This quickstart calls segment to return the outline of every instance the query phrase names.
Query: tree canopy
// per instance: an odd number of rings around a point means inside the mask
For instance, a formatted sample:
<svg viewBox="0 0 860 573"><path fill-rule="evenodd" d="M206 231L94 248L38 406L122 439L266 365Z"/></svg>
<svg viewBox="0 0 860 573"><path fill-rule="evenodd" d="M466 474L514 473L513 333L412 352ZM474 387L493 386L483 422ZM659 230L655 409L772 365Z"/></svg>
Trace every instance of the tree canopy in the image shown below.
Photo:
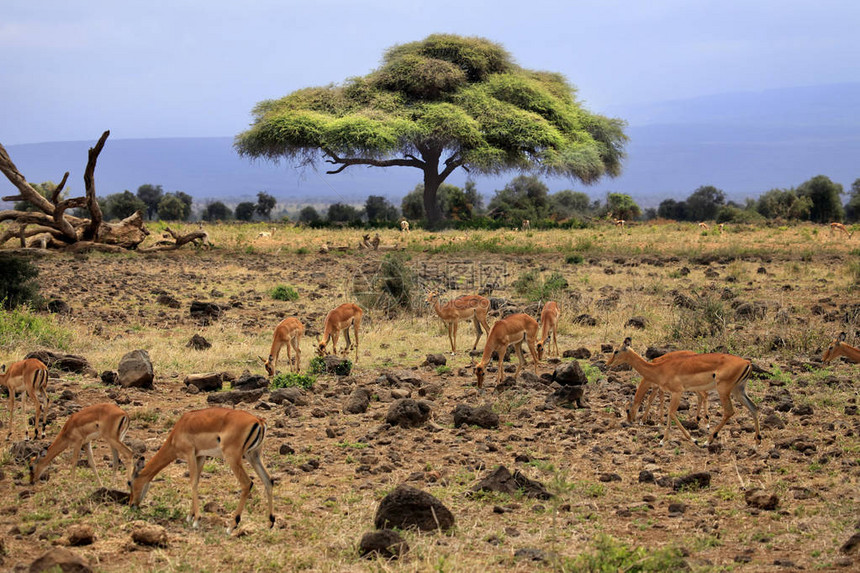
<svg viewBox="0 0 860 573"><path fill-rule="evenodd" d="M423 171L425 211L430 227L438 226L442 216L436 196L440 184L460 166L472 172L495 174L513 169L546 175L566 176L590 184L605 175L619 175L626 138L623 121L591 113L577 101L575 88L560 74L520 68L503 47L484 38L434 34L421 41L395 46L386 51L380 67L366 76L351 78L340 85L303 88L277 100L262 101L253 109L253 126L236 137L235 146L240 155L275 160L288 159L301 165L314 165L323 160L335 166L329 173L338 173L353 165L416 167Z"/></svg>

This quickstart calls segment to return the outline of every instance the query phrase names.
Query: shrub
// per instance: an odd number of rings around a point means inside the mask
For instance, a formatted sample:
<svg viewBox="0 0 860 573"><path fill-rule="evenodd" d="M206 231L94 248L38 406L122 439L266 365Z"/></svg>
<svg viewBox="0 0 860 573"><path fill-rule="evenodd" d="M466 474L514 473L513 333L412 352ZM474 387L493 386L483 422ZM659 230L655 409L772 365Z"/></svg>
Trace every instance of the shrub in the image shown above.
<svg viewBox="0 0 860 573"><path fill-rule="evenodd" d="M673 548L656 549L643 547L632 548L608 535L600 534L594 542L594 551L585 553L564 564L563 571L603 572L618 571L649 572L688 571L690 567L685 561L680 550Z"/></svg>
<svg viewBox="0 0 860 573"><path fill-rule="evenodd" d="M38 269L28 259L12 256L0 255L0 299L5 309L10 310L28 302L33 306L39 306L41 302L38 283L35 279L38 275Z"/></svg>
<svg viewBox="0 0 860 573"><path fill-rule="evenodd" d="M386 255L374 277L361 277L361 281L356 281L354 289L360 305L370 308L385 310L413 308L420 300L419 292L412 269L407 265L408 257L400 253Z"/></svg>
<svg viewBox="0 0 860 573"><path fill-rule="evenodd" d="M311 389L316 381L316 377L312 375L291 372L289 373L280 373L276 375L270 384L270 388L277 388L298 387L306 389Z"/></svg>
<svg viewBox="0 0 860 573"><path fill-rule="evenodd" d="M341 376L349 375L354 364L348 359L346 359L329 370L324 358L317 356L310 361L309 370L311 374L321 374L332 373Z"/></svg>
<svg viewBox="0 0 860 573"><path fill-rule="evenodd" d="M293 286L277 285L271 292L272 299L286 301L294 301L299 299L299 295Z"/></svg>
<svg viewBox="0 0 860 573"><path fill-rule="evenodd" d="M519 278L514 281L512 286L519 295L526 297L529 301L548 300L555 299L569 286L568 282L561 273L554 272L544 279L537 270L531 270L522 274Z"/></svg>
<svg viewBox="0 0 860 573"><path fill-rule="evenodd" d="M579 264L583 263L584 259L582 255L580 254L572 254L574 255L569 255L566 259L566 263L569 264Z"/></svg>

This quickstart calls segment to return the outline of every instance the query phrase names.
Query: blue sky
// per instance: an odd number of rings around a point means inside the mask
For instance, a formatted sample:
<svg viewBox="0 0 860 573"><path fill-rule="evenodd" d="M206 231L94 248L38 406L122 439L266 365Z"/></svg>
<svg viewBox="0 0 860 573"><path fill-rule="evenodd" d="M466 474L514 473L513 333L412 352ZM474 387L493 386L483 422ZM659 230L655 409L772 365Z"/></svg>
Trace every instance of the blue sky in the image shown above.
<svg viewBox="0 0 860 573"><path fill-rule="evenodd" d="M297 1L80 0L0 1L0 143L7 145L47 141L94 140L107 128L114 138L232 136L248 127L252 106L264 99L280 97L300 87L342 82L347 77L365 74L377 67L384 49L438 32L482 36L503 44L523 67L561 72L577 87L588 109L602 113L621 106L721 93L860 81L860 3L855 0L731 0L577 1L439 0L435 1L331 0Z"/></svg>

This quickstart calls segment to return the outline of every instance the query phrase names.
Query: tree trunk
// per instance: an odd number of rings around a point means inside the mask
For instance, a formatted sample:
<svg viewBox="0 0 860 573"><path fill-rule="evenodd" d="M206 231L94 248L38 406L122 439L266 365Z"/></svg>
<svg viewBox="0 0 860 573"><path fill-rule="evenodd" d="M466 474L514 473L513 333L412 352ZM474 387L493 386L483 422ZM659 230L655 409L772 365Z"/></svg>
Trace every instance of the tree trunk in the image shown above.
<svg viewBox="0 0 860 573"><path fill-rule="evenodd" d="M443 180L438 171L441 150L425 150L422 150L422 157L426 164L424 168L424 207L427 224L429 230L436 230L441 228L443 217L438 202L438 190Z"/></svg>

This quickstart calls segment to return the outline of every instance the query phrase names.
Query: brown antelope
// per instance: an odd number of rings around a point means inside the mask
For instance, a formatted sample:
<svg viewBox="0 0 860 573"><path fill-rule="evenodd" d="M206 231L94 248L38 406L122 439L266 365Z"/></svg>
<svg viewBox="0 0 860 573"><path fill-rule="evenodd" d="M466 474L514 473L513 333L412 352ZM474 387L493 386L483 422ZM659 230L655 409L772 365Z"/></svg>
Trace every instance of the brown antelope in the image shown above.
<svg viewBox="0 0 860 573"><path fill-rule="evenodd" d="M299 319L292 317L288 317L281 321L277 326L274 332L273 340L268 357L268 360L258 357L262 362L270 378L274 377L276 373L278 359L281 348L285 346L289 365L291 372L301 372L300 360L301 358L300 341L306 329ZM295 351L295 362L293 362L292 355L292 351Z"/></svg>
<svg viewBox="0 0 860 573"><path fill-rule="evenodd" d="M846 338L846 333L842 332L828 347L825 351L822 357L823 362L828 363L838 357L843 356L852 362L856 363L860 363L860 349L849 345L845 342Z"/></svg>
<svg viewBox="0 0 860 573"><path fill-rule="evenodd" d="M7 440L11 439L13 432L13 422L16 394L21 393L22 411L25 417L25 440L29 440L29 425L26 413L27 396L33 402L35 411L34 426L34 439L44 438L48 406L47 383L49 376L47 366L35 357L9 364L8 371L5 366L0 373L0 383L8 389L9 429Z"/></svg>
<svg viewBox="0 0 860 573"><path fill-rule="evenodd" d="M515 379L524 367L524 360L521 343L526 340L533 361L536 375L538 359L536 347L538 324L533 318L525 314L514 314L496 322L490 330L481 361L475 366L474 370L477 380L477 388L482 389L485 375L485 368L491 360L493 352L497 352L499 362L497 384L501 384L503 372L503 361L508 346L513 344L519 361L514 377Z"/></svg>
<svg viewBox="0 0 860 573"><path fill-rule="evenodd" d="M521 229L523 231L530 231L530 220L525 218L522 222Z"/></svg>
<svg viewBox="0 0 860 573"><path fill-rule="evenodd" d="M275 524L273 509L273 483L260 458L267 425L263 419L242 410L219 408L210 408L185 413L176 423L161 447L145 465L143 456L137 460L132 476L129 502L132 507L139 507L143 501L153 478L175 460L181 458L187 462L192 492L192 511L188 519L196 529L199 522L199 508L198 485L206 457L221 456L231 468L241 487L240 499L227 530L228 534L239 525L244 508L252 488L252 481L243 467L242 460L247 460L263 483L267 497L269 528Z"/></svg>
<svg viewBox="0 0 860 573"><path fill-rule="evenodd" d="M112 484L114 484L120 456L127 469L127 480L131 479L133 464L133 451L122 442L129 427L129 416L121 409L113 403L102 403L83 408L70 416L49 448L30 462L30 484L37 482L52 460L69 447L72 451L72 458L70 466L70 473L73 479L82 447L86 445L86 453L88 462L101 488L103 484L94 461L92 449L92 441L97 438L102 438L109 444L112 455Z"/></svg>
<svg viewBox="0 0 860 573"><path fill-rule="evenodd" d="M628 411L627 421L632 423L637 419L639 408L649 390L650 394L641 418L643 420L647 420L652 404L657 398L658 408L657 419L662 419L664 393L653 379L643 376L638 386L632 403ZM709 427L707 411L708 392L698 392L697 421L704 417ZM698 354L691 351L672 351L652 360L652 364L657 364L673 358L694 356ZM630 344L629 337L624 343Z"/></svg>
<svg viewBox="0 0 860 573"><path fill-rule="evenodd" d="M722 235L724 231L724 223L719 223L718 227L719 229L719 234Z"/></svg>
<svg viewBox="0 0 860 573"><path fill-rule="evenodd" d="M718 353L700 354L693 356L669 358L657 364L647 361L629 347L630 339L626 338L621 348L615 350L606 366L627 363L643 376L657 383L660 388L670 394L671 398L667 419L666 429L661 444L662 446L668 438L672 420L677 424L684 437L692 443L697 445L675 415L682 395L686 391L701 392L716 388L723 408L723 417L711 434L705 445L712 443L719 432L734 413L731 397L733 396L749 410L754 420L756 442L760 444L761 440L757 408L745 393L745 384L752 371L751 362L736 356Z"/></svg>
<svg viewBox="0 0 860 573"><path fill-rule="evenodd" d="M560 309L557 303L553 301L549 301L544 306L541 313L541 336L536 346L539 360L543 360L544 345L549 343L550 336L554 344L555 355L558 356L559 352L557 341L557 331L558 323L561 313Z"/></svg>
<svg viewBox="0 0 860 573"><path fill-rule="evenodd" d="M830 225L830 233L832 237L834 231L838 231L846 235L849 240L853 235L853 231L851 232L848 231L844 224L836 222L832 222Z"/></svg>
<svg viewBox="0 0 860 573"><path fill-rule="evenodd" d="M332 349L336 354L336 347L342 330L344 334L346 345L343 352L346 356L352 345L349 333L349 327L353 326L355 337L355 343L356 363L358 359L359 331L363 312L357 305L350 303L344 303L329 312L326 316L324 323L324 332L322 340L318 337L318 345L317 352L319 356L323 357L327 355L326 346L330 339L332 343Z"/></svg>
<svg viewBox="0 0 860 573"><path fill-rule="evenodd" d="M624 229L626 221L622 219L613 219L613 222L614 226L618 227L622 230Z"/></svg>
<svg viewBox="0 0 860 573"><path fill-rule="evenodd" d="M410 225L408 221L404 219L400 223L401 233L410 233Z"/></svg>
<svg viewBox="0 0 860 573"><path fill-rule="evenodd" d="M456 354L456 341L459 321L472 320L476 331L476 337L472 350L475 350L483 333L482 326L489 334L490 330L487 320L487 314L491 304L488 299L479 295L465 295L441 305L439 299L439 295L435 290L427 293L426 302L432 305L437 315L441 318L447 329L452 354Z"/></svg>
<svg viewBox="0 0 860 573"><path fill-rule="evenodd" d="M697 226L705 231L707 231L709 230L709 226L705 223L703 222L699 222Z"/></svg>

